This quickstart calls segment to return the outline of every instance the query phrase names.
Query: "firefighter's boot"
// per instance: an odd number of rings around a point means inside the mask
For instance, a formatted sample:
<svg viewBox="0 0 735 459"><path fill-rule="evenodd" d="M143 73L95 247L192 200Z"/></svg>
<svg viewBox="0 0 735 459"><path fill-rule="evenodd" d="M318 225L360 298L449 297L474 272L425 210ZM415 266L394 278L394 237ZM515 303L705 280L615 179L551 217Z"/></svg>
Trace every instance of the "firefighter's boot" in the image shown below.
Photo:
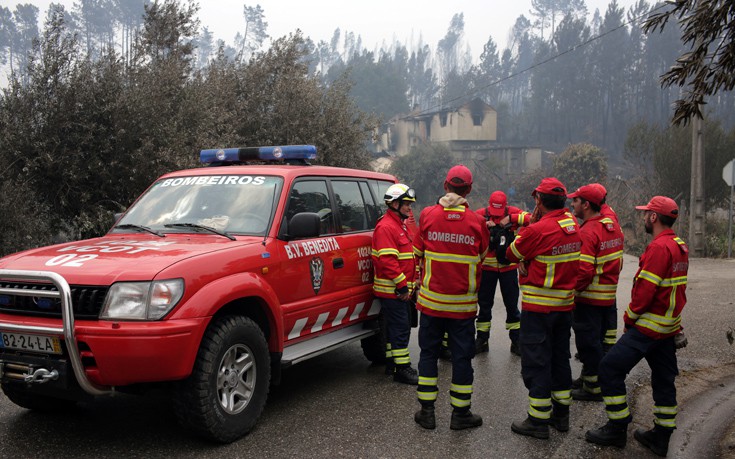
<svg viewBox="0 0 735 459"><path fill-rule="evenodd" d="M416 370L409 365L397 365L393 375L394 381L406 384L413 385L418 385L418 374Z"/></svg>
<svg viewBox="0 0 735 459"><path fill-rule="evenodd" d="M595 390L585 384L583 387L574 389L571 391L571 395L574 400L583 401L593 401L598 402L603 400L601 393L593 393L590 389Z"/></svg>
<svg viewBox="0 0 735 459"><path fill-rule="evenodd" d="M481 426L483 422L481 416L473 413L469 410L459 411L456 409L454 409L451 418L450 429L455 430L460 430L477 427Z"/></svg>
<svg viewBox="0 0 735 459"><path fill-rule="evenodd" d="M667 455L669 442L673 429L669 429L656 425L655 425L653 429L646 431L642 429L637 429L634 433L635 439L649 449L654 453L659 456L665 457Z"/></svg>
<svg viewBox="0 0 735 459"><path fill-rule="evenodd" d="M569 429L569 422L570 418L569 415L570 407L567 405L563 405L557 402L553 402L553 406L550 425L560 432L567 432Z"/></svg>
<svg viewBox="0 0 735 459"><path fill-rule="evenodd" d="M521 356L521 348L519 338L519 329L514 329L509 331L509 337L511 341L510 352L515 355Z"/></svg>
<svg viewBox="0 0 735 459"><path fill-rule="evenodd" d="M599 428L594 430L589 430L586 432L585 439L589 442L604 446L615 446L619 448L625 447L627 440L627 424L620 424L609 421L606 424Z"/></svg>
<svg viewBox="0 0 735 459"><path fill-rule="evenodd" d="M425 429L435 429L436 425L435 416L435 410L433 405L429 405L423 406L423 404L421 409L415 413L414 419L416 423Z"/></svg>
<svg viewBox="0 0 735 459"><path fill-rule="evenodd" d="M517 421L513 422L510 429L515 433L540 439L549 439L549 428L548 424L542 421L536 421L529 416L521 422Z"/></svg>
<svg viewBox="0 0 735 459"><path fill-rule="evenodd" d="M487 332L478 332L475 342L475 354L485 353L489 351L489 343L488 345L489 333Z"/></svg>

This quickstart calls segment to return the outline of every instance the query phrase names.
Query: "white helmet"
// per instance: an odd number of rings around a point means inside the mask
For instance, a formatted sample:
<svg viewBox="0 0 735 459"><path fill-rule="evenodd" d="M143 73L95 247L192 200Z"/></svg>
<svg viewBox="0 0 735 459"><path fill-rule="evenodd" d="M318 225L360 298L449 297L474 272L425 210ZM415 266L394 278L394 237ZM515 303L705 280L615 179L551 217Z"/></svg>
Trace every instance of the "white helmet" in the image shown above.
<svg viewBox="0 0 735 459"><path fill-rule="evenodd" d="M390 186L386 191L384 198L385 203L388 204L395 201L408 201L415 202L415 191L404 184L398 183Z"/></svg>

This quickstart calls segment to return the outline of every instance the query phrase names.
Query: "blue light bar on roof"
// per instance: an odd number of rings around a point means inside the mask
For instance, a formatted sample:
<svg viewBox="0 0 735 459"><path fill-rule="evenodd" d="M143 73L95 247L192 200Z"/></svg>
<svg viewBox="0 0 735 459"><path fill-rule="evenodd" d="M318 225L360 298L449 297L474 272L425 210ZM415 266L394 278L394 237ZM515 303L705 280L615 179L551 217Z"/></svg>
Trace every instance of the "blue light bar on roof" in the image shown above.
<svg viewBox="0 0 735 459"><path fill-rule="evenodd" d="M312 145L290 145L286 146L275 146L253 147L200 150L200 162L205 164L220 163L238 163L248 161L303 161L316 159L316 147Z"/></svg>

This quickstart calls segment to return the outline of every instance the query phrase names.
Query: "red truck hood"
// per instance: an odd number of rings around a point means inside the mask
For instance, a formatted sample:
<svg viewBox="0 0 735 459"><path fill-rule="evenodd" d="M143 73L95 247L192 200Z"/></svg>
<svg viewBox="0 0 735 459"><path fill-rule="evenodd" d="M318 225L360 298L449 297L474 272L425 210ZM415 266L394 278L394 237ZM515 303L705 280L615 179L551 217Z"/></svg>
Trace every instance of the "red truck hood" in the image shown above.
<svg viewBox="0 0 735 459"><path fill-rule="evenodd" d="M109 285L116 281L151 280L162 270L178 262L195 256L240 246L261 242L263 238L247 237L240 237L235 242L221 236L213 235L170 234L163 238L139 234L107 235L103 237L28 250L0 259L0 269L50 271L60 274L71 284L84 285Z"/></svg>

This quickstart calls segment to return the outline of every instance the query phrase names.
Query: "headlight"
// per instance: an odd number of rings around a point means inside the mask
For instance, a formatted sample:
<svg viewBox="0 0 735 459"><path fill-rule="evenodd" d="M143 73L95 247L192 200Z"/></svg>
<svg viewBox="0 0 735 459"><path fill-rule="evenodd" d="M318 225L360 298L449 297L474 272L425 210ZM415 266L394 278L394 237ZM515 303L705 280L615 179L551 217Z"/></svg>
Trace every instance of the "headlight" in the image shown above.
<svg viewBox="0 0 735 459"><path fill-rule="evenodd" d="M157 320L163 317L176 305L183 295L184 283L181 278L161 281L145 282L122 282L113 284L108 292L100 315L100 319L123 320Z"/></svg>

